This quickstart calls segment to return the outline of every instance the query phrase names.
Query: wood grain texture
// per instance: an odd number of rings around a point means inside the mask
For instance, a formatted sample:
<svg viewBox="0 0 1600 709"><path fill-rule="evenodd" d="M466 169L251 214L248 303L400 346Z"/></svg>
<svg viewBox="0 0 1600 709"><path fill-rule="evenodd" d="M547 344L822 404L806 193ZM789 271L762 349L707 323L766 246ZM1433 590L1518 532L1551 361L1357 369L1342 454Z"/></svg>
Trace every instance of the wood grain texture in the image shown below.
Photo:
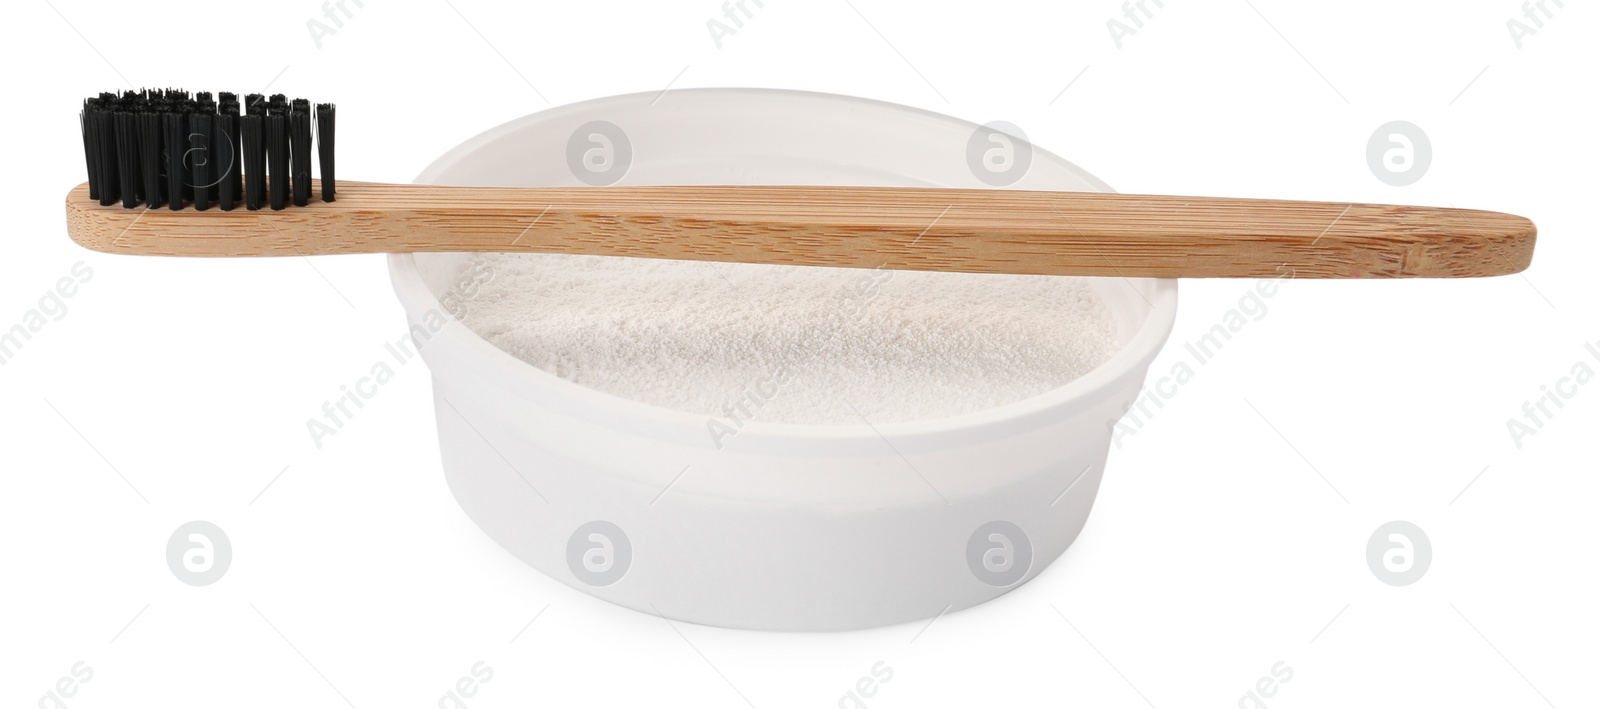
<svg viewBox="0 0 1600 709"><path fill-rule="evenodd" d="M67 231L83 247L110 253L194 256L270 256L393 252L474 251L567 253L719 261L985 273L1147 277L1254 277L1288 275L1320 278L1458 277L1492 276L1520 272L1532 261L1535 225L1523 217L1476 210L1346 203L1027 191L905 188L750 186L555 188L517 189L340 182L335 203L317 201L280 211L129 209L89 200L86 183L72 190L66 198Z"/></svg>

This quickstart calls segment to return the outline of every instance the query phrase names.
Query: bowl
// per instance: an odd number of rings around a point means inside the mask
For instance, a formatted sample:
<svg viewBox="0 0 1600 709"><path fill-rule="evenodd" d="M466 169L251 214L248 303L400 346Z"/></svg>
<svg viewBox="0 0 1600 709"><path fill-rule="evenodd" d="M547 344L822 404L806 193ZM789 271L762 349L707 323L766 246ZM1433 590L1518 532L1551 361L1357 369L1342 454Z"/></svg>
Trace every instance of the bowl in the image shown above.
<svg viewBox="0 0 1600 709"><path fill-rule="evenodd" d="M1113 425L1134 399L1175 318L1176 282L1168 279L1089 279L1115 320L1120 348L1108 361L1066 385L1015 403L961 416L878 425L805 425L751 422L723 441L708 433L708 417L640 403L575 384L505 353L460 323L461 307L494 272L495 254L391 254L391 279L432 378L444 475L463 510L491 539L542 573L603 600L672 619L731 628L816 631L856 629L936 617L998 597L1039 574L1073 542L1086 522L1105 467ZM445 153L418 177L418 183L488 186L803 184L969 187L1108 192L1106 185L1066 161L1029 143L1013 126L972 122L889 103L810 92L739 89L696 89L611 97L554 108L495 127Z"/></svg>

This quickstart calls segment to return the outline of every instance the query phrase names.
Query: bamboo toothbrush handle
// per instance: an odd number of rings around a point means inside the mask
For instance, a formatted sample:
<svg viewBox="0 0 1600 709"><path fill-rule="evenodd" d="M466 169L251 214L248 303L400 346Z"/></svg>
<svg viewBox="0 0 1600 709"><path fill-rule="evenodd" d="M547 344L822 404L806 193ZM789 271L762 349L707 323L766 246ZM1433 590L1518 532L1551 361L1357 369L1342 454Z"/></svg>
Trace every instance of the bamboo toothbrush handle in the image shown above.
<svg viewBox="0 0 1600 709"><path fill-rule="evenodd" d="M81 184L66 196L68 232L82 246L110 253L198 256L256 256L449 251L540 252L805 265L990 273L1146 277L1247 277L1280 276L1350 278L1493 276L1521 271L1531 262L1536 227L1526 218L1495 212L1410 206L1085 193L955 189L763 186L650 186L517 189L340 182L337 200L276 211L131 209L97 204Z"/></svg>

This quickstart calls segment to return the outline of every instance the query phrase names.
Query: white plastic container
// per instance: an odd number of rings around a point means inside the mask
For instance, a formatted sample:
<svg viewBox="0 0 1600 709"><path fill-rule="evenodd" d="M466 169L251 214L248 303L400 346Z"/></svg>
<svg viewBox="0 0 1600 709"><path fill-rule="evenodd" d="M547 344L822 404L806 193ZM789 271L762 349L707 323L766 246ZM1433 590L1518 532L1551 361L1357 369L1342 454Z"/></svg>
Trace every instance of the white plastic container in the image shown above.
<svg viewBox="0 0 1600 709"><path fill-rule="evenodd" d="M1033 577L1065 550L1086 522L1107 458L1112 424L1137 394L1151 360L1169 335L1176 309L1175 280L1095 279L1095 287L1114 312L1122 347L1113 358L1077 381L1028 400L959 417L884 425L814 426L750 423L717 449L704 417L643 404L576 385L507 355L457 322L440 302L470 254L402 254L389 257L393 283L413 326L432 334L422 351L433 375L444 471L454 495L475 523L506 549L547 575L609 602L683 621L738 628L786 630L850 630L932 617L992 599ZM976 187L1109 192L1099 181L1054 155L965 121L902 106L832 95L772 90L712 89L622 96L563 106L496 127L446 153L417 179L424 184L531 186L599 184L834 184ZM998 177L973 162L986 156L1015 173Z"/></svg>

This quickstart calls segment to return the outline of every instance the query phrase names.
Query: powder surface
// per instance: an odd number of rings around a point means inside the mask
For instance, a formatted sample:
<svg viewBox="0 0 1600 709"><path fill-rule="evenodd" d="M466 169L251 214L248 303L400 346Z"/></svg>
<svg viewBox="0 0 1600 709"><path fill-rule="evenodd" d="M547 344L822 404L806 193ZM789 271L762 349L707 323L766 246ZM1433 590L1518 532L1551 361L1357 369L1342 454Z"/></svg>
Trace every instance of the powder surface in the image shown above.
<svg viewBox="0 0 1600 709"><path fill-rule="evenodd" d="M741 264L541 254L505 254L462 266L476 271L480 285L458 311L468 327L508 353L572 382L633 400L719 419L736 428L749 421L821 424L893 423L971 413L1032 397L1070 382L1108 359L1118 348L1113 322L1106 307L1082 278L962 274Z"/></svg>

